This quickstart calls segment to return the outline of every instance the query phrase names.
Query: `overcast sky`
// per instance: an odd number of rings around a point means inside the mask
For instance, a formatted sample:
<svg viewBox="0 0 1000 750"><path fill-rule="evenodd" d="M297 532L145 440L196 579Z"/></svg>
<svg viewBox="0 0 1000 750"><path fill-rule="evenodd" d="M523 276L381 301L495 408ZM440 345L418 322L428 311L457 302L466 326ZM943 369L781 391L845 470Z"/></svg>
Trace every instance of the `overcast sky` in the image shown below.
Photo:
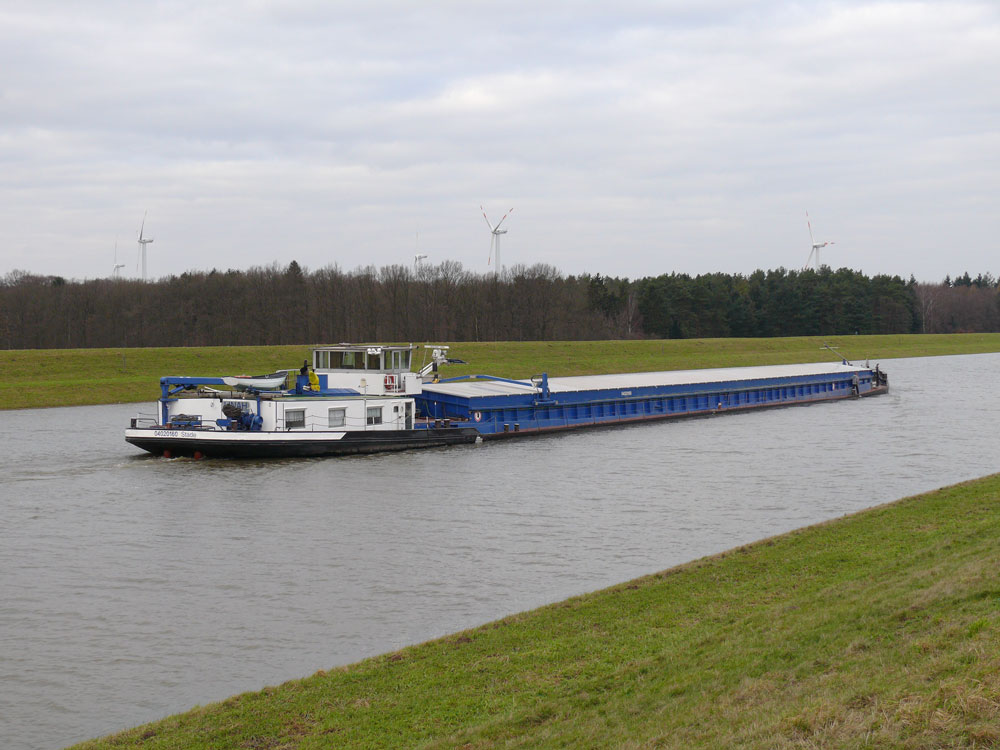
<svg viewBox="0 0 1000 750"><path fill-rule="evenodd" d="M823 263L932 281L964 271L1000 273L1000 2L756 2L737 0L589 3L357 2L177 2L0 0L0 275L16 269L81 279L111 275L115 249L127 275L136 275L138 225L148 209L149 276L297 261L307 267L412 264L416 251L485 273L491 241L480 203L495 221L513 206L500 247L503 265L549 263L564 272L629 276L802 267L810 251L807 210L817 239L837 243L822 250Z"/></svg>

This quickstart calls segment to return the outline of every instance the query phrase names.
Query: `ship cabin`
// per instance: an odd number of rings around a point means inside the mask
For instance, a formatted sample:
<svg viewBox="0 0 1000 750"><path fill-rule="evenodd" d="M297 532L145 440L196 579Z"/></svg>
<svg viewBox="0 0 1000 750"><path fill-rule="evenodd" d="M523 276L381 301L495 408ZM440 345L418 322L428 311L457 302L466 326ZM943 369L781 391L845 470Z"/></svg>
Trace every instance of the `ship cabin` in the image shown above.
<svg viewBox="0 0 1000 750"><path fill-rule="evenodd" d="M420 394L422 381L419 374L411 371L412 355L417 345L388 345L340 344L314 348L312 354L312 367L317 379L320 391L335 389L353 389L367 396L402 396Z"/></svg>

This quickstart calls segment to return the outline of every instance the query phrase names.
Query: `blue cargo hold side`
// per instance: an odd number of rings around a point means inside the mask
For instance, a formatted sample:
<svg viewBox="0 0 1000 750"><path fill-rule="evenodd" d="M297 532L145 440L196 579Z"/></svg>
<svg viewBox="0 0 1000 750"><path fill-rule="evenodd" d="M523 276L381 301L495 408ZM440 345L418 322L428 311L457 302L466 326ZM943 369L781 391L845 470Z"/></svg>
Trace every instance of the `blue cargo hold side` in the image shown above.
<svg viewBox="0 0 1000 750"><path fill-rule="evenodd" d="M421 395L416 397L421 414L429 418L473 425L484 437L498 436L645 420L691 416L856 397L882 391L875 383L881 376L870 369L843 364L811 364L694 371L536 379L532 382L490 378L425 384Z"/></svg>

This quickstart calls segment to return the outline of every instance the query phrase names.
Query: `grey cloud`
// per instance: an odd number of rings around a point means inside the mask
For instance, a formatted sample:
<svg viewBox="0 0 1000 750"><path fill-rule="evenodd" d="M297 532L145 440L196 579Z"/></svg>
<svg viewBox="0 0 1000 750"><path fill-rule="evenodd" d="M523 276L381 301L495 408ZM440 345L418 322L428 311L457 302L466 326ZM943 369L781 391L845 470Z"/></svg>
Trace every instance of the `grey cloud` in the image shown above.
<svg viewBox="0 0 1000 750"><path fill-rule="evenodd" d="M833 264L935 279L960 270L993 271L988 239L1000 228L989 199L997 193L1000 162L1000 15L993 4L928 2L716 3L533 4L395 3L357 4L42 3L0 14L0 272L18 268L77 277L106 275L115 234L124 246L146 207L158 233L149 263L155 274L298 259L304 265L406 262L418 231L437 259L452 258L483 271L488 244L477 205L517 206L505 244L505 261L550 263L562 269L637 276L671 271L739 271L804 263L806 208L838 244L825 258Z"/></svg>

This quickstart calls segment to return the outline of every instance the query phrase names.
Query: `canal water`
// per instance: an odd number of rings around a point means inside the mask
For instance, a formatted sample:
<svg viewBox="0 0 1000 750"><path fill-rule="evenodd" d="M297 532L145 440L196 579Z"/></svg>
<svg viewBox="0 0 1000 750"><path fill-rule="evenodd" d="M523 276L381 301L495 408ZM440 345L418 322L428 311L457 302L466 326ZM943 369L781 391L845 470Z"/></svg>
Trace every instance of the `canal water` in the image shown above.
<svg viewBox="0 0 1000 750"><path fill-rule="evenodd" d="M57 747L441 635L658 570L747 542L954 482L1000 471L998 380L1000 354L884 361L892 391L877 398L396 454L289 461L168 460L147 456L123 441L122 432L136 405L0 412L0 741L7 747Z"/></svg>

